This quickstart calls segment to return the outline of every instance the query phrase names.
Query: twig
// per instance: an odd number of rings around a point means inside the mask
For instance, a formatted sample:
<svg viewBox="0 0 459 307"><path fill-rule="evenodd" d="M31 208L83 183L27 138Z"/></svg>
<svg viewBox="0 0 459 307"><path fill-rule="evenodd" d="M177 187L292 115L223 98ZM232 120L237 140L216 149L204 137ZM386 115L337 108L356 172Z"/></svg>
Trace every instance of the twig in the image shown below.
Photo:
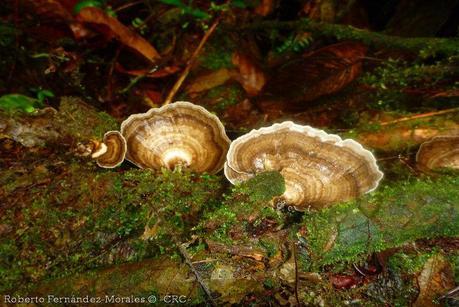
<svg viewBox="0 0 459 307"><path fill-rule="evenodd" d="M217 17L215 21L207 31L201 40L198 46L190 58L188 62L186 67L172 88L167 97L163 105L166 105L170 103L180 88L190 71L193 65L201 51L204 45L215 30L220 21L220 17Z"/></svg>
<svg viewBox="0 0 459 307"><path fill-rule="evenodd" d="M380 126L385 126L393 124L412 120L440 115L445 114L457 112L459 112L459 108L451 108L453 109L449 109L438 111L425 113L421 114L417 114L412 116L404 117L394 120L380 123Z"/></svg>
<svg viewBox="0 0 459 307"><path fill-rule="evenodd" d="M185 261L192 271L201 287L209 298L210 302L212 306L217 306L217 305L213 298L209 288L207 286L200 275L194 267L190 257L186 249L183 244L177 243L177 245L181 254L185 260Z"/></svg>
<svg viewBox="0 0 459 307"><path fill-rule="evenodd" d="M292 245L293 249L293 254L295 269L295 285L294 290L297 306L300 306L300 303L298 293L299 276L298 272L297 255L297 251L296 244L294 241Z"/></svg>
<svg viewBox="0 0 459 307"><path fill-rule="evenodd" d="M120 94L122 94L126 93L135 85L140 81L145 78L148 74L152 73L158 70L158 66L155 65L152 69L141 75L136 76L135 78L132 78L130 82L126 87L119 91Z"/></svg>
<svg viewBox="0 0 459 307"><path fill-rule="evenodd" d="M131 7L142 3L145 1L142 0L138 0L140 1L137 1L129 3L122 5L121 6L114 9L113 10L114 12L118 12L120 11Z"/></svg>
<svg viewBox="0 0 459 307"><path fill-rule="evenodd" d="M119 55L121 51L122 47L121 46L117 48L116 52L109 69L107 79L107 97L109 101L113 100L113 84L112 80L114 68L118 59Z"/></svg>

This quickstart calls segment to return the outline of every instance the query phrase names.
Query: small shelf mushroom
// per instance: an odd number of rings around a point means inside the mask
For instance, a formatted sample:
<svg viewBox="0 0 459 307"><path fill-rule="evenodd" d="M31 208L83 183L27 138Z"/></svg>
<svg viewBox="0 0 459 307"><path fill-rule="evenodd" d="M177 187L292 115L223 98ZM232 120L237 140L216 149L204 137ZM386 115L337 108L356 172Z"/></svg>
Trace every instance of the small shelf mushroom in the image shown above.
<svg viewBox="0 0 459 307"><path fill-rule="evenodd" d="M225 161L225 156L229 147L230 141L225 132L224 127L218 118L202 107L185 101L180 101L158 108L154 108L145 113L132 115L121 124L121 134L125 137L127 144L127 152L126 159L141 168L160 169L164 167L172 169L179 165L187 167L196 172L202 172L215 173L222 169Z"/></svg>
<svg viewBox="0 0 459 307"><path fill-rule="evenodd" d="M374 190L378 185L383 176L372 153L353 140L343 140L338 136L307 126L302 126L289 121L252 131L233 141L228 152L225 167L225 175L230 182L234 184L248 179L261 172L273 170L277 170L283 175L286 185L286 190L282 197L285 202L293 206L298 210L304 210L310 208L319 209L340 201L344 201Z"/></svg>
<svg viewBox="0 0 459 307"><path fill-rule="evenodd" d="M122 135L117 131L109 131L104 134L103 142L98 144L98 146L95 150L91 155L92 158L96 159L97 164L101 167L106 168L113 168L119 166L124 160L127 150L126 141Z"/></svg>
<svg viewBox="0 0 459 307"><path fill-rule="evenodd" d="M437 136L426 142L421 145L416 156L416 162L420 168L435 170L434 169L446 168L459 169L459 133L457 134Z"/></svg>

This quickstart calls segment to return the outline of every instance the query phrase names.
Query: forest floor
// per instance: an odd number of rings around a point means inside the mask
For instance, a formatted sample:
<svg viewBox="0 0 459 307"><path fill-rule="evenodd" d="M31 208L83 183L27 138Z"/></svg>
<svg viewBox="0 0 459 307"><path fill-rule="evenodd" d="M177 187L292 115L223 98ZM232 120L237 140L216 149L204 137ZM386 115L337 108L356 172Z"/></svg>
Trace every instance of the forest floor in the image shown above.
<svg viewBox="0 0 459 307"><path fill-rule="evenodd" d="M416 154L421 144L439 135L459 134L459 43L454 22L459 1L438 8L433 15L425 2L414 9L407 0L396 5L382 4L377 9L363 1L288 1L234 1L226 3L167 1L39 1L8 1L0 13L0 241L0 293L4 298L45 297L44 305L63 298L101 297L107 303L175 303L191 305L208 305L427 306L458 304L458 293L448 293L459 284L459 175L457 169L428 170L417 163ZM178 100L192 101L219 116L231 140L255 128L286 120L308 125L355 140L374 153L385 177L375 192L319 211L298 212L287 206L278 209L272 200L284 192L284 179L276 172L264 173L233 187L222 174L197 174L183 168L155 170L139 169L126 161L116 169L101 169L93 160L80 154L81 144L101 139L106 131L118 130L125 117ZM374 17L379 9L385 20ZM423 28L415 20L423 20Z"/></svg>

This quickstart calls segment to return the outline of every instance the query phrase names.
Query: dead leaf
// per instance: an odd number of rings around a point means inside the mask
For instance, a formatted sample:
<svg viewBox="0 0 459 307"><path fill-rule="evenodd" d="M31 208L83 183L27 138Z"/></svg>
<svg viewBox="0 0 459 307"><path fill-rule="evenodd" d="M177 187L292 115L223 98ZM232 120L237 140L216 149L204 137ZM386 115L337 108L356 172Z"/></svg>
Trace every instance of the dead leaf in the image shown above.
<svg viewBox="0 0 459 307"><path fill-rule="evenodd" d="M65 21L66 22L73 20L73 15L72 17L71 11L73 7L78 1L76 0L63 1L55 0L27 0L25 3L26 7L28 7L33 10L34 14L40 17L41 22L53 22L53 23Z"/></svg>
<svg viewBox="0 0 459 307"><path fill-rule="evenodd" d="M436 254L427 260L421 272L417 278L420 292L418 297L412 306L419 307L439 306L432 301L437 298L455 286L452 269L450 264L446 258L441 254Z"/></svg>
<svg viewBox="0 0 459 307"><path fill-rule="evenodd" d="M283 100L293 104L301 102L305 102L312 101L323 96L333 94L341 90L354 80L361 73L361 61L366 52L366 47L361 44L352 42L344 42L325 47L294 60L280 67L272 78L266 85L264 89L267 93L267 97L282 98Z"/></svg>
<svg viewBox="0 0 459 307"><path fill-rule="evenodd" d="M90 23L98 25L102 25L106 27L111 31L115 38L125 45L133 49L152 62L160 58L160 55L152 45L142 37L121 23L116 19L107 15L105 12L98 8L94 7L84 7L75 18L81 22Z"/></svg>
<svg viewBox="0 0 459 307"><path fill-rule="evenodd" d="M336 9L336 4L334 0L312 0L307 2L303 7L303 13L305 13L307 17L311 19L329 23L333 23L335 21Z"/></svg>
<svg viewBox="0 0 459 307"><path fill-rule="evenodd" d="M274 6L274 1L272 0L261 0L259 4L255 9L255 13L262 16L266 16L270 14L273 10Z"/></svg>
<svg viewBox="0 0 459 307"><path fill-rule="evenodd" d="M362 279L359 277L351 275L344 275L336 274L338 275L333 275L329 278L333 286L337 289L348 289L353 287L360 283Z"/></svg>
<svg viewBox="0 0 459 307"><path fill-rule="evenodd" d="M216 70L196 78L187 86L186 91L189 93L196 93L209 90L215 87L219 86L223 84L233 77L236 73L232 70L227 69L223 67L222 69Z"/></svg>
<svg viewBox="0 0 459 307"><path fill-rule="evenodd" d="M232 63L239 69L239 75L235 78L242 86L246 92L250 95L254 96L260 93L266 82L266 78L264 73L256 62L254 58L240 52L235 52L232 57Z"/></svg>

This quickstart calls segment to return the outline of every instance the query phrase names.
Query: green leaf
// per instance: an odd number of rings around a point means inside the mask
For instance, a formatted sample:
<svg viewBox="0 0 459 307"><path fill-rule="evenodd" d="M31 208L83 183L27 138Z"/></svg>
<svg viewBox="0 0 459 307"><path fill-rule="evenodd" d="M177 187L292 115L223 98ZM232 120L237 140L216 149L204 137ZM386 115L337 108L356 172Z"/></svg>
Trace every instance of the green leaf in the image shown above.
<svg viewBox="0 0 459 307"><path fill-rule="evenodd" d="M90 7L96 7L101 8L103 5L102 1L98 0L83 0L81 1L80 1L74 6L73 11L74 14L78 14L83 8Z"/></svg>
<svg viewBox="0 0 459 307"><path fill-rule="evenodd" d="M0 97L0 108L7 111L20 110L30 113L35 111L37 104L37 99L32 98L24 95L18 94L9 94Z"/></svg>
<svg viewBox="0 0 459 307"><path fill-rule="evenodd" d="M171 5L179 7L185 7L185 4L180 0L161 0L159 1L165 4Z"/></svg>

